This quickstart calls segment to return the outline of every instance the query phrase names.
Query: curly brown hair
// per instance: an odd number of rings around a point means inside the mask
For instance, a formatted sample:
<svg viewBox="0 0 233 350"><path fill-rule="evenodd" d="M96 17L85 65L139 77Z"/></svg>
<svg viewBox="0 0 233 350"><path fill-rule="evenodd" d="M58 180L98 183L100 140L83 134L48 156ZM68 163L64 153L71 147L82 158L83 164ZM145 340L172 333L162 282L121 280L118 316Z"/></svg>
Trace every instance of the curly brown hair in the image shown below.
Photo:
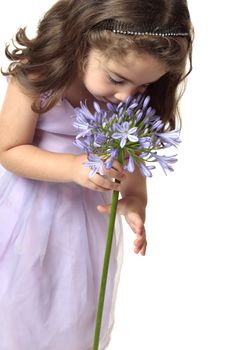
<svg viewBox="0 0 233 350"><path fill-rule="evenodd" d="M186 0L59 0L47 12L39 23L35 38L29 39L24 28L19 29L13 41L14 46L12 50L8 44L5 51L8 58L12 61L4 75L13 75L20 84L36 98L32 106L33 110L40 113L48 110L53 107L80 72L91 48L103 50L106 55L124 55L130 50L143 51L163 61L170 70L155 83L148 88L147 93L152 97L151 103L161 117L168 128L173 129L179 119L178 102L184 89L178 88L192 70L192 51L193 31ZM178 27L183 32L190 34L183 37L169 37L126 35L116 34L107 30L94 30L99 23L110 19L138 25L148 22L154 22L157 27L169 29ZM39 96L48 91L52 92L46 104L40 107ZM187 67L187 58L190 63Z"/></svg>

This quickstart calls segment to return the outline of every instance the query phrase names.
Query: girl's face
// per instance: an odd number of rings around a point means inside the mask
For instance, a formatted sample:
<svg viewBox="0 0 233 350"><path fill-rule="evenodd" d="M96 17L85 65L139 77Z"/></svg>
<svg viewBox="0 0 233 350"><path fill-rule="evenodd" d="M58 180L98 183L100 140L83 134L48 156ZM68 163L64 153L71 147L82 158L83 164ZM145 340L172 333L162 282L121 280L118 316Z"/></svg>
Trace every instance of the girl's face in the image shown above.
<svg viewBox="0 0 233 350"><path fill-rule="evenodd" d="M166 65L154 57L146 53L140 54L134 51L132 51L127 55L121 58L107 58L104 53L97 50L92 49L89 54L83 75L83 84L88 91L96 100L106 102L118 103L126 100L127 96L133 96L139 93L144 93L148 86L161 78L167 71Z"/></svg>

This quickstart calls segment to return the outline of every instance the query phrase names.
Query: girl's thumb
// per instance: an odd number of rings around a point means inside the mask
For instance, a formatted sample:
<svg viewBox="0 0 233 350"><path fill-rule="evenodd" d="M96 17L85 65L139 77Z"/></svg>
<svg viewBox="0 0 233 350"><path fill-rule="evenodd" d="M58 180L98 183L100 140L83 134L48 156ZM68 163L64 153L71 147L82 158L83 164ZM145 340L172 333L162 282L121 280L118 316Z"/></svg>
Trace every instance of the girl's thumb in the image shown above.
<svg viewBox="0 0 233 350"><path fill-rule="evenodd" d="M111 208L111 204L106 204L108 205L98 205L97 208L98 211L103 214L110 214ZM121 215L124 215L125 210L124 209L125 199L120 199L119 201L118 199L117 209L117 213Z"/></svg>
<svg viewBox="0 0 233 350"><path fill-rule="evenodd" d="M98 205L97 208L98 211L103 214L107 214L110 213L111 206L110 204L108 205Z"/></svg>

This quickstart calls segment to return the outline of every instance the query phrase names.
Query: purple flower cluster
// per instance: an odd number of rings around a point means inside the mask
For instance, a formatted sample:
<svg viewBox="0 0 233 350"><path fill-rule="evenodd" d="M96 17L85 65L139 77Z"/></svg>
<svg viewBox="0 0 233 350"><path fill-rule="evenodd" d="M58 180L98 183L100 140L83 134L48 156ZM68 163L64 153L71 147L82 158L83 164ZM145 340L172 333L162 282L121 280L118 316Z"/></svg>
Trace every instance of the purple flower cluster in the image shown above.
<svg viewBox="0 0 233 350"><path fill-rule="evenodd" d="M177 147L180 142L178 129L170 131L164 132L164 124L153 108L149 106L150 96L144 97L140 95L136 98L128 97L125 103L122 102L117 105L107 103L106 110L102 110L97 102L94 102L94 113L91 113L84 103L81 102L80 107L75 108L75 117L74 126L79 130L74 143L88 155L88 161L85 165L91 167L90 177L94 175L98 172L104 174L104 166L108 169L112 168L113 161L123 155L122 159L127 159L127 163L124 166L128 172L134 172L135 165L139 167L141 172L144 176L152 176L151 170L156 167L150 163L158 162L166 174L167 171L173 171L172 164L177 161L175 154L171 156L158 154L159 150L173 146Z"/></svg>

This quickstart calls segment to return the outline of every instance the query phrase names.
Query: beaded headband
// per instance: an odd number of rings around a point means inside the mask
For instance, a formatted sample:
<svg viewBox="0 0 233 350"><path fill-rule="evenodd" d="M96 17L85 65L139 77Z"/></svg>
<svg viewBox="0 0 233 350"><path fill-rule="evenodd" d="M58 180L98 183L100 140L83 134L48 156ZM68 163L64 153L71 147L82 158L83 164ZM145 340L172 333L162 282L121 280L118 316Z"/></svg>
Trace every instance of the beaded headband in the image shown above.
<svg viewBox="0 0 233 350"><path fill-rule="evenodd" d="M165 29L158 27L151 23L135 25L136 24L122 22L115 20L109 19L111 20L106 20L101 22L94 27L94 30L108 30L116 34L130 35L141 36L148 36L171 37L186 37L191 35L187 32L185 32L178 28Z"/></svg>

